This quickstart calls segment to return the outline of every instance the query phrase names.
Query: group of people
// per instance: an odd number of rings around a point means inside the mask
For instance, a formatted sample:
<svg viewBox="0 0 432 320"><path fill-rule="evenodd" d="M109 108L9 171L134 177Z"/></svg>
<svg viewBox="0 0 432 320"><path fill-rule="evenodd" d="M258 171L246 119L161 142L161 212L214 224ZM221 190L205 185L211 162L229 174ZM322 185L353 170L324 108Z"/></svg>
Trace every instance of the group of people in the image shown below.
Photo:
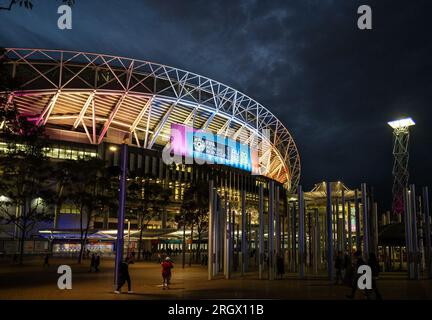
<svg viewBox="0 0 432 320"><path fill-rule="evenodd" d="M361 252L357 251L353 254L353 259L347 254L343 255L340 250L335 259L334 265L336 274L335 284L344 284L351 287L351 294L347 295L348 298L353 299L358 288L358 281L361 275L356 271L363 265L367 265L371 268L372 274L372 290L365 290L365 296L369 299L373 291L375 293L376 299L381 300L382 298L376 284L379 275L380 269L379 263L374 253L369 254L367 261L363 260ZM131 286L131 281L129 271L129 264L134 263L135 255L134 251L125 258L120 267L119 274L120 278L115 293L120 294L122 286L126 283L128 284L128 293L132 293ZM172 273L171 270L174 266L171 259L168 255L163 259L161 253L158 252L157 257L162 269L162 274L163 282L162 286L164 290L169 288ZM285 272L283 255L276 255L276 271L278 278L282 279ZM90 271L100 272L99 268L101 257L99 253L91 253ZM44 256L44 267L49 267L49 255ZM201 261L201 265L206 265L208 257L203 255ZM152 255L151 251L143 251L144 258ZM269 260L266 254L263 258L268 265ZM84 257L89 256L90 252L86 251Z"/></svg>
<svg viewBox="0 0 432 320"><path fill-rule="evenodd" d="M132 262L132 260L129 256L121 263L119 271L119 277L117 287L114 293L119 294L121 293L121 288L126 282L128 286L128 294L133 293L132 288L131 280L129 272L129 266ZM167 256L161 263L163 283L162 286L163 290L169 289L170 282L172 274L171 269L175 268L174 267L173 263L170 257Z"/></svg>
<svg viewBox="0 0 432 320"><path fill-rule="evenodd" d="M208 265L208 256L207 254L203 254L201 257L201 265L205 266Z"/></svg>
<svg viewBox="0 0 432 320"><path fill-rule="evenodd" d="M89 272L92 272L94 270L95 272L99 272L101 270L99 269L101 257L99 253L92 253L91 257L90 268Z"/></svg>
<svg viewBox="0 0 432 320"><path fill-rule="evenodd" d="M366 262L364 260L360 251L356 251L353 256L352 262L349 255L342 256L342 252L338 252L335 261L336 278L335 283L338 284L345 284L351 288L351 294L347 295L347 298L354 299L356 292L358 288L358 281L361 275L356 271L363 265L367 265L371 268L372 274L372 290L365 290L365 294L368 299L371 297L371 293L374 292L377 300L381 300L382 298L377 286L376 281L379 275L380 269L379 263L374 253L370 253Z"/></svg>

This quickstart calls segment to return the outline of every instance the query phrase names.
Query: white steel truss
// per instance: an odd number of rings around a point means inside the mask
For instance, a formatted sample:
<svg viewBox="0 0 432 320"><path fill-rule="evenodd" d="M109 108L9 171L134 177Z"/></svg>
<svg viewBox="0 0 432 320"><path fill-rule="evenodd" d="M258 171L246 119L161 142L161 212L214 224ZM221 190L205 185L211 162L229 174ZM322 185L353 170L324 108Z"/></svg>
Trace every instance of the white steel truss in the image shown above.
<svg viewBox="0 0 432 320"><path fill-rule="evenodd" d="M191 72L151 62L121 57L83 52L37 49L8 48L5 52L6 64L10 64L11 75L15 76L20 80L21 86L12 92L11 96L20 111L38 119L38 123L42 123L57 129L81 132L94 145L112 138L111 130L129 133L133 138L130 143L139 147L152 148L156 144L165 144L169 138L169 123L192 123L194 127L225 134L244 143L253 142L255 146L262 142L270 146L270 150L265 150L265 158L270 158L267 176L285 184L288 189L294 190L299 182L300 172L300 159L296 145L288 130L270 111L248 96L224 84ZM266 130L270 132L269 136L262 134Z"/></svg>

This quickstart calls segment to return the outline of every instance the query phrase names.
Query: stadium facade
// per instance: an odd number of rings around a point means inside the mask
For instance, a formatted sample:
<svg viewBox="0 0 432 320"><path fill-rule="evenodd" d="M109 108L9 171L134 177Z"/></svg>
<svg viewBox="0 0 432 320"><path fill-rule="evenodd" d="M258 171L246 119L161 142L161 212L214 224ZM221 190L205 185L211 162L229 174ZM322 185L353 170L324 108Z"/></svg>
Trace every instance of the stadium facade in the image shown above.
<svg viewBox="0 0 432 320"><path fill-rule="evenodd" d="M13 102L21 114L46 127L46 132L53 147L47 152L51 159L77 159L84 156L93 156L106 160L109 166L119 165L119 145L126 142L129 146L129 172L139 171L145 173L146 178L173 190L167 216L160 221L151 221L144 236L150 243L158 244L165 236L167 243L177 237L176 224L167 217L179 214L183 191L193 180L214 181L216 190L222 194L227 193L234 210L241 210L234 204L240 202L240 191L244 188L251 223L257 220L252 217L258 213L259 182L263 184L266 197L269 182L273 181L281 192L277 207L282 214L287 211L289 193L295 191L300 177L300 157L293 138L285 126L270 111L248 96L220 82L183 70L151 62L108 55L71 51L9 48L5 52L3 59L7 74L18 84L16 90L0 93L8 95L8 102ZM74 233L70 231L77 228L77 216L72 207L64 206L52 225L38 230L39 235L48 235L63 246L66 242L73 248ZM172 131L176 129L183 130L183 147L187 148L193 157L215 161L202 165L195 163L167 164L161 156L168 146L175 150ZM116 216L108 212L92 221L92 239L96 243L107 242L111 248L116 228ZM208 139L195 140L197 132L205 135L211 132L217 141L222 136L224 150L232 153L232 157L217 156L217 143L210 146L205 143ZM130 227L133 236L138 227L136 221L132 220ZM1 141L0 148L5 148L6 141ZM230 149L228 142L234 142ZM188 141L188 133L193 135Z"/></svg>

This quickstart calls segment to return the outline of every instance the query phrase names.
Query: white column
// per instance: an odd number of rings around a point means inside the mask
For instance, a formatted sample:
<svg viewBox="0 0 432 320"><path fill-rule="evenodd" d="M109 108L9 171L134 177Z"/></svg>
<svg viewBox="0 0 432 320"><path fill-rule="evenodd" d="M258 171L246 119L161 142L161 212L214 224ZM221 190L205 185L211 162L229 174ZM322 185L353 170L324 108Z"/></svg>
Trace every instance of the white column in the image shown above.
<svg viewBox="0 0 432 320"><path fill-rule="evenodd" d="M269 212L268 217L269 215L268 237L268 246L269 266L269 280L273 280L274 278L274 182L270 180L269 187Z"/></svg>
<svg viewBox="0 0 432 320"><path fill-rule="evenodd" d="M299 262L300 266L299 271L299 276L302 280L303 279L305 275L305 215L304 200L303 191L301 186L298 186L298 191L299 213Z"/></svg>
<svg viewBox="0 0 432 320"><path fill-rule="evenodd" d="M259 252L259 279L263 279L264 257L265 250L264 249L264 224L263 203L263 184L259 182Z"/></svg>
<svg viewBox="0 0 432 320"><path fill-rule="evenodd" d="M208 250L208 280L211 280L213 277L213 229L214 207L214 194L213 187L214 189L214 184L213 180L209 180L209 216L208 237L208 246L207 244Z"/></svg>

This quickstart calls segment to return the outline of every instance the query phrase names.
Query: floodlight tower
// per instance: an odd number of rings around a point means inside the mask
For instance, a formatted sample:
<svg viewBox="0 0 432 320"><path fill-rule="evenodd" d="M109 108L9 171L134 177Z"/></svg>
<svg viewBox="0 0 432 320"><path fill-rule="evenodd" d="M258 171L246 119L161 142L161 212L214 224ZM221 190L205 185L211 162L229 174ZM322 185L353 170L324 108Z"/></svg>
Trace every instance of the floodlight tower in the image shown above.
<svg viewBox="0 0 432 320"><path fill-rule="evenodd" d="M388 123L393 129L393 154L394 158L393 173L393 185L392 192L393 196L392 207L392 212L396 217L404 212L403 193L404 189L408 186L409 173L408 168L409 153L408 149L409 143L409 127L415 125L415 123L410 117L389 122Z"/></svg>

